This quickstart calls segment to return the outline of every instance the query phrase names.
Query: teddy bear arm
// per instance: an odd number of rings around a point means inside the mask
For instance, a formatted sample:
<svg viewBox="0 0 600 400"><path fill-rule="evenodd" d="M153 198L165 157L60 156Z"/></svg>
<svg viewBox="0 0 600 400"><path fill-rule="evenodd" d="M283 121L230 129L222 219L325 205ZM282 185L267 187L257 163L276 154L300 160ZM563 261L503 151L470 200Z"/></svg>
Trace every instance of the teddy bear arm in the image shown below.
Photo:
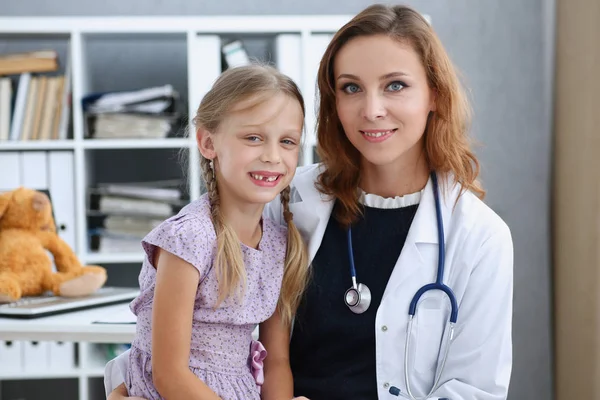
<svg viewBox="0 0 600 400"><path fill-rule="evenodd" d="M56 234L52 232L41 232L39 235L43 245L46 249L52 253L56 266L58 272L67 273L79 271L82 266L76 255L66 242L65 242Z"/></svg>
<svg viewBox="0 0 600 400"><path fill-rule="evenodd" d="M47 282L47 286L48 290L52 291L56 295L60 295L60 286L65 282L71 281L76 278L79 274L71 272L71 273L56 272L50 275Z"/></svg>
<svg viewBox="0 0 600 400"><path fill-rule="evenodd" d="M0 303L12 302L20 299L22 295L22 291L21 286L18 275L12 272L8 271L2 271L0 274Z"/></svg>
<svg viewBox="0 0 600 400"><path fill-rule="evenodd" d="M70 297L85 296L94 292L104 285L107 279L106 270L99 266L86 266L77 271L65 273L58 272L51 275L52 284L51 289L55 295Z"/></svg>

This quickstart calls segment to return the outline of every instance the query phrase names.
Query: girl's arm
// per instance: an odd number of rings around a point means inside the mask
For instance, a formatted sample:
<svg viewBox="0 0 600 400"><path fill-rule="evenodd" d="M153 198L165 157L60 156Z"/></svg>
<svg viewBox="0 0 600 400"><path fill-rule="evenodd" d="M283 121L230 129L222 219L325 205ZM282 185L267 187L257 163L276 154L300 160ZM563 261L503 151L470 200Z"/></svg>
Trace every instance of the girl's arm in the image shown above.
<svg viewBox="0 0 600 400"><path fill-rule="evenodd" d="M154 265L157 269L152 319L152 359L153 381L156 388L162 397L177 399L219 400L219 398L207 385L189 370L189 360L194 304L200 277L197 269L187 262L176 256L162 249L157 252Z"/></svg>
<svg viewBox="0 0 600 400"><path fill-rule="evenodd" d="M267 356L264 361L264 369L265 379L261 391L261 400L289 400L293 398L293 380L289 360L289 351L290 329L289 325L283 323L277 310L271 317L260 325L259 330L259 341L261 341L267 351ZM296 400L309 400L304 397L297 397Z"/></svg>
<svg viewBox="0 0 600 400"><path fill-rule="evenodd" d="M145 399L138 397L128 397L128 393L124 383L123 383L118 386L111 392L107 398L107 400L119 400L123 399L138 400L145 400Z"/></svg>

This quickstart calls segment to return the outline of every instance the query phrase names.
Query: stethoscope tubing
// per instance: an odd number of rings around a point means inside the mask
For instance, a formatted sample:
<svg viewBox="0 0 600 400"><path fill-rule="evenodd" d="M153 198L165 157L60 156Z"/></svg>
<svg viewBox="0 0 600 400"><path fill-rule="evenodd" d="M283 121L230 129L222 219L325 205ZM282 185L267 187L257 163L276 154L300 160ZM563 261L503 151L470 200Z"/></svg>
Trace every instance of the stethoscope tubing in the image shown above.
<svg viewBox="0 0 600 400"><path fill-rule="evenodd" d="M405 346L405 357L404 361L405 369L405 382L408 394L401 393L399 389L394 386L390 387L390 393L397 396L401 395L411 400L421 400L429 398L434 391L438 388L440 378L445 366L451 342L454 335L454 326L458 317L458 304L455 296L450 287L443 283L445 260L445 242L444 227L441 209L438 180L435 171L431 171L431 176L433 187L435 202L438 236L438 261L436 279L434 283L427 284L417 290L410 303L408 312L409 316ZM440 367L437 371L433 386L427 396L418 398L413 395L410 385L408 356L414 316L417 310L417 305L421 297L430 290L439 290L445 293L450 301L451 309L447 334L446 346ZM369 289L365 286L357 283L352 244L351 228L348 228L347 235L350 270L353 286L349 291L354 289L359 297L360 301L360 293L359 288L363 288ZM345 298L345 302L353 312L358 313L364 312L367 309L370 302L370 291L367 304L363 304L349 305ZM359 312L354 308L362 307Z"/></svg>

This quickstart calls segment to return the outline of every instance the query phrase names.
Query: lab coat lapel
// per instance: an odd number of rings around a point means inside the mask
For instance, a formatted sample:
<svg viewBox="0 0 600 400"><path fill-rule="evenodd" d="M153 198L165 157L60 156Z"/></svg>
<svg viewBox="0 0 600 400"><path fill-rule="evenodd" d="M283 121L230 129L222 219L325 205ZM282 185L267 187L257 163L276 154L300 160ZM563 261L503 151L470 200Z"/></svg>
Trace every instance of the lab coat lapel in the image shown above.
<svg viewBox="0 0 600 400"><path fill-rule="evenodd" d="M422 271L427 267L435 268L437 265L428 266L421 253L419 246L425 244L438 244L438 239L437 222L433 184L430 178L425 188L418 208L410 228L403 248L388 282L382 301L390 294L402 288L416 272ZM442 189L440 185L440 194L442 217L445 226L450 217L451 208L447 205L455 196L443 196Z"/></svg>
<svg viewBox="0 0 600 400"><path fill-rule="evenodd" d="M312 262L321 243L335 202L318 191L315 186L316 179L321 170L315 167L296 176L293 184L294 188L297 192L297 201L290 204L290 210L294 215L294 220L301 233L307 242L309 257L310 261Z"/></svg>

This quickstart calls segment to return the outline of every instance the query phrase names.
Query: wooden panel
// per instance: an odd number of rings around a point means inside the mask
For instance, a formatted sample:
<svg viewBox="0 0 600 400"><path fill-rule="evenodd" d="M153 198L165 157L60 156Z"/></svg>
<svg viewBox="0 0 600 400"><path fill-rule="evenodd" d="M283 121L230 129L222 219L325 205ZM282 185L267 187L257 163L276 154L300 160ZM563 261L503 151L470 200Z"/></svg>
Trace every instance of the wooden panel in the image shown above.
<svg viewBox="0 0 600 400"><path fill-rule="evenodd" d="M553 240L555 294L556 400L587 399L600 399L600 77L600 3L596 0L557 0L557 22L555 108L555 143L553 225L554 229Z"/></svg>

